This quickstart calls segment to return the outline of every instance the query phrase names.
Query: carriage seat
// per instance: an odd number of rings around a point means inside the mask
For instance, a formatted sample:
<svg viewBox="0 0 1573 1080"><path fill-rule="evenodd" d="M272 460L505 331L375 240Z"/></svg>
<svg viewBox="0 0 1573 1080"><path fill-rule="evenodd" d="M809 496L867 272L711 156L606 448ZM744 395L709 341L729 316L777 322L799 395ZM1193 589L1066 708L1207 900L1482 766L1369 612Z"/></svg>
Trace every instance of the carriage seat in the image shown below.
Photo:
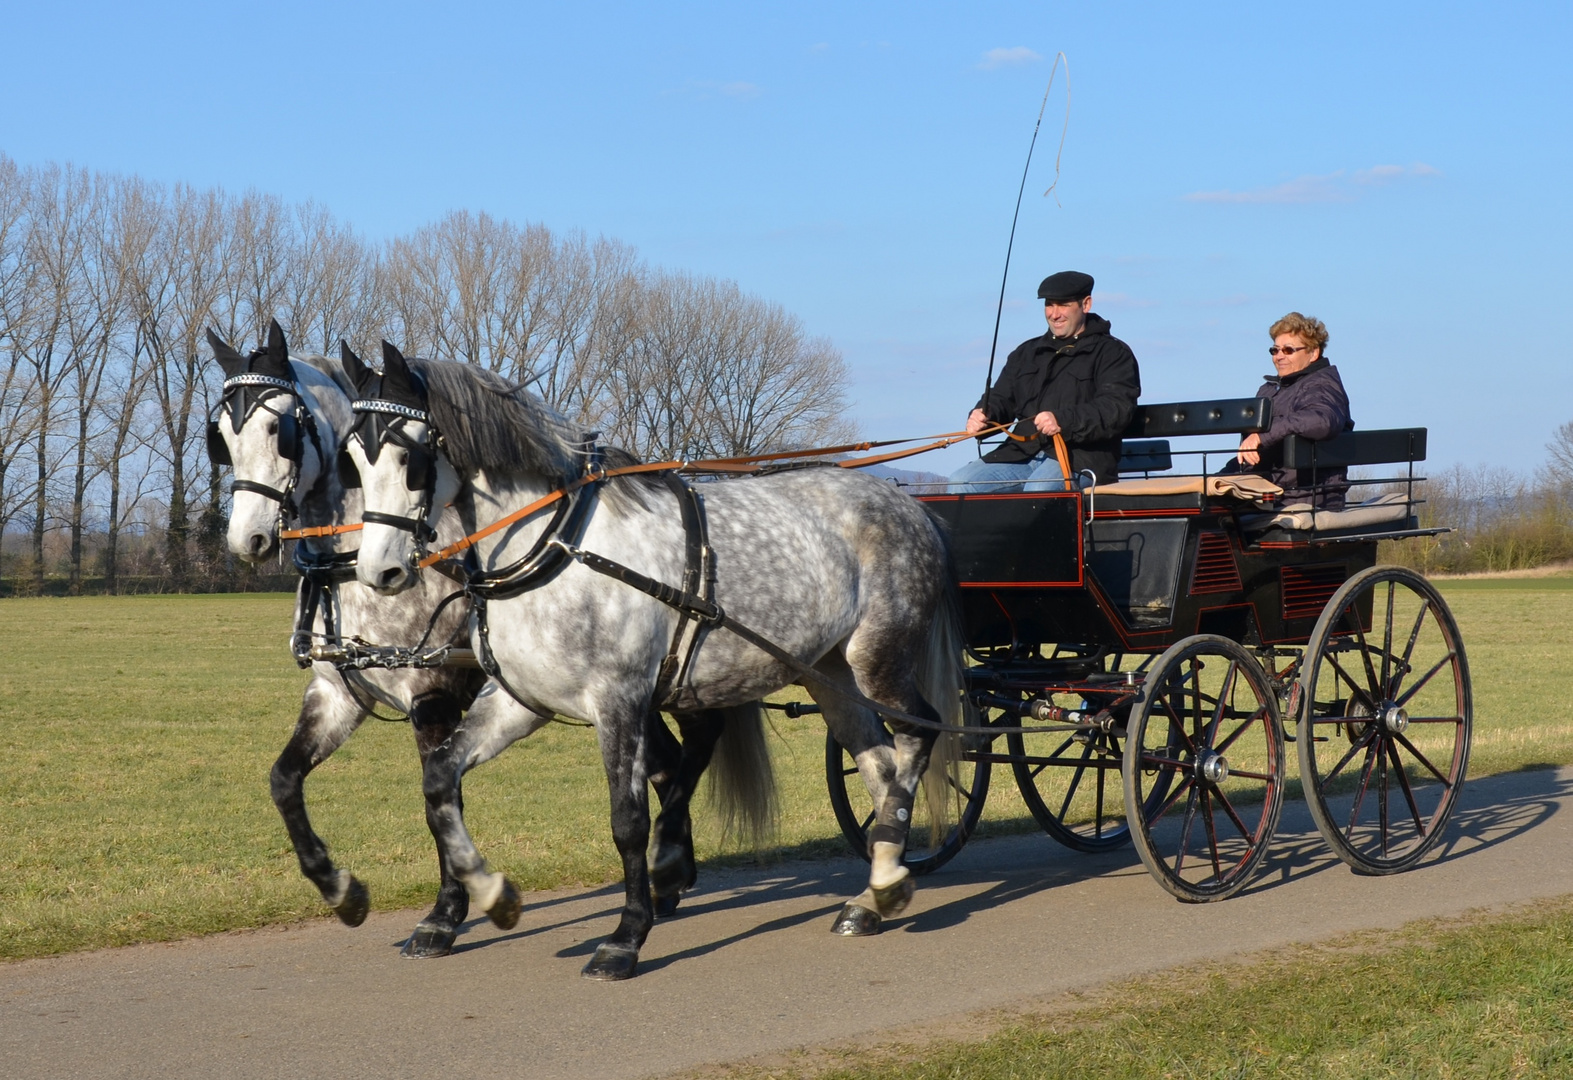
<svg viewBox="0 0 1573 1080"><path fill-rule="evenodd" d="M1427 428L1357 430L1318 442L1291 435L1282 444L1282 461L1286 467L1301 469L1330 469L1369 465L1413 464L1426 458ZM1281 506L1275 513L1241 516L1241 527L1251 531L1273 529L1322 532L1363 529L1389 524L1407 525L1415 509L1408 491L1392 491L1349 504L1341 511L1317 510L1309 502Z"/></svg>
<svg viewBox="0 0 1573 1080"><path fill-rule="evenodd" d="M1284 506L1274 513L1243 515L1240 519L1241 527L1251 531L1274 528L1296 531L1313 531L1322 532L1371 527L1375 525L1407 522L1412 512L1410 500L1404 492L1389 492L1358 503L1347 504L1343 511L1316 510L1310 503L1297 503Z"/></svg>

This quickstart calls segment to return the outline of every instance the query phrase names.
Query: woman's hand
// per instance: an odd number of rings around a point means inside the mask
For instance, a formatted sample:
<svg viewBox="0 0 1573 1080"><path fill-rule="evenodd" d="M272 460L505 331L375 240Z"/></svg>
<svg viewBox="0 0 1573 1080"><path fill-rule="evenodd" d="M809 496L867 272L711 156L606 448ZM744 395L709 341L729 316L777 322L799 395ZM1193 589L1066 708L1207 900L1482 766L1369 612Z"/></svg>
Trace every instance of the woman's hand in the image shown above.
<svg viewBox="0 0 1573 1080"><path fill-rule="evenodd" d="M1259 463L1260 457L1260 437L1258 433L1250 433L1242 441L1236 458L1242 465L1253 466Z"/></svg>

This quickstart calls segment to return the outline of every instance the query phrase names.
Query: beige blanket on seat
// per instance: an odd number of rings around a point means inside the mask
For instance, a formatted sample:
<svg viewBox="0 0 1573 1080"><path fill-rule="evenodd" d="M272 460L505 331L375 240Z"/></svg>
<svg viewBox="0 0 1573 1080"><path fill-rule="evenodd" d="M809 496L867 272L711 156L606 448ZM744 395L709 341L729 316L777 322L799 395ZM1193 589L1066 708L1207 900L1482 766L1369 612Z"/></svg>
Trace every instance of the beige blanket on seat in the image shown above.
<svg viewBox="0 0 1573 1080"><path fill-rule="evenodd" d="M1095 486L1093 495L1162 495L1205 494L1210 497L1228 496L1259 503L1281 494L1283 489L1265 478L1250 474L1230 474L1224 475L1140 479Z"/></svg>

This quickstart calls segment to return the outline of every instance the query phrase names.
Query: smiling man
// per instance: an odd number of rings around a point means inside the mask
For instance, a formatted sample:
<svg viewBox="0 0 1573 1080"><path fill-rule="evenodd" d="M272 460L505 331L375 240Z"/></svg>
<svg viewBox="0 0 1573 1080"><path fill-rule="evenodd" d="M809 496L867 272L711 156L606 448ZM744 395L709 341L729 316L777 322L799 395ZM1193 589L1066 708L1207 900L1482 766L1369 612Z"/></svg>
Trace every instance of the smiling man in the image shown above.
<svg viewBox="0 0 1573 1080"><path fill-rule="evenodd" d="M1139 366L1129 346L1111 335L1109 322L1091 311L1094 277L1077 271L1062 271L1042 280L1037 295L1043 300L1048 333L1020 344L1009 356L999 379L969 415L966 431L976 433L993 423L1018 421L1010 439L978 461L971 462L952 476L950 490L963 492L1036 491L1062 490L1066 484L1053 449L1052 436L1061 433L1068 447L1073 474L1092 472L1099 482L1114 482L1120 453L1120 435L1131 421L1140 391Z"/></svg>

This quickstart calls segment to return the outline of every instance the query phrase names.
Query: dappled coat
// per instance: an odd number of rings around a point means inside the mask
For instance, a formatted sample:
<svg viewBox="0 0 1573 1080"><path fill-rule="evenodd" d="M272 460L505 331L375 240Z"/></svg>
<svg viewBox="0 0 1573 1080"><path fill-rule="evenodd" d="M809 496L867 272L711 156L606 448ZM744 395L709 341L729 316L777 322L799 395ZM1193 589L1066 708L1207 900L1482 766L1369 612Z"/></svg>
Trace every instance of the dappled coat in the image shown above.
<svg viewBox="0 0 1573 1080"><path fill-rule="evenodd" d="M1083 332L1071 340L1057 339L1048 334L1024 342L1011 353L998 380L978 406L992 423L1019 420L1014 433L1024 440L1011 439L984 457L985 462L1024 463L1051 446L1038 433L1031 419L1042 411L1052 412L1064 433L1074 471L1091 470L1102 483L1115 480L1122 432L1130 425L1140 391L1139 366L1129 346L1111 335L1109 322L1095 313L1088 315Z"/></svg>

